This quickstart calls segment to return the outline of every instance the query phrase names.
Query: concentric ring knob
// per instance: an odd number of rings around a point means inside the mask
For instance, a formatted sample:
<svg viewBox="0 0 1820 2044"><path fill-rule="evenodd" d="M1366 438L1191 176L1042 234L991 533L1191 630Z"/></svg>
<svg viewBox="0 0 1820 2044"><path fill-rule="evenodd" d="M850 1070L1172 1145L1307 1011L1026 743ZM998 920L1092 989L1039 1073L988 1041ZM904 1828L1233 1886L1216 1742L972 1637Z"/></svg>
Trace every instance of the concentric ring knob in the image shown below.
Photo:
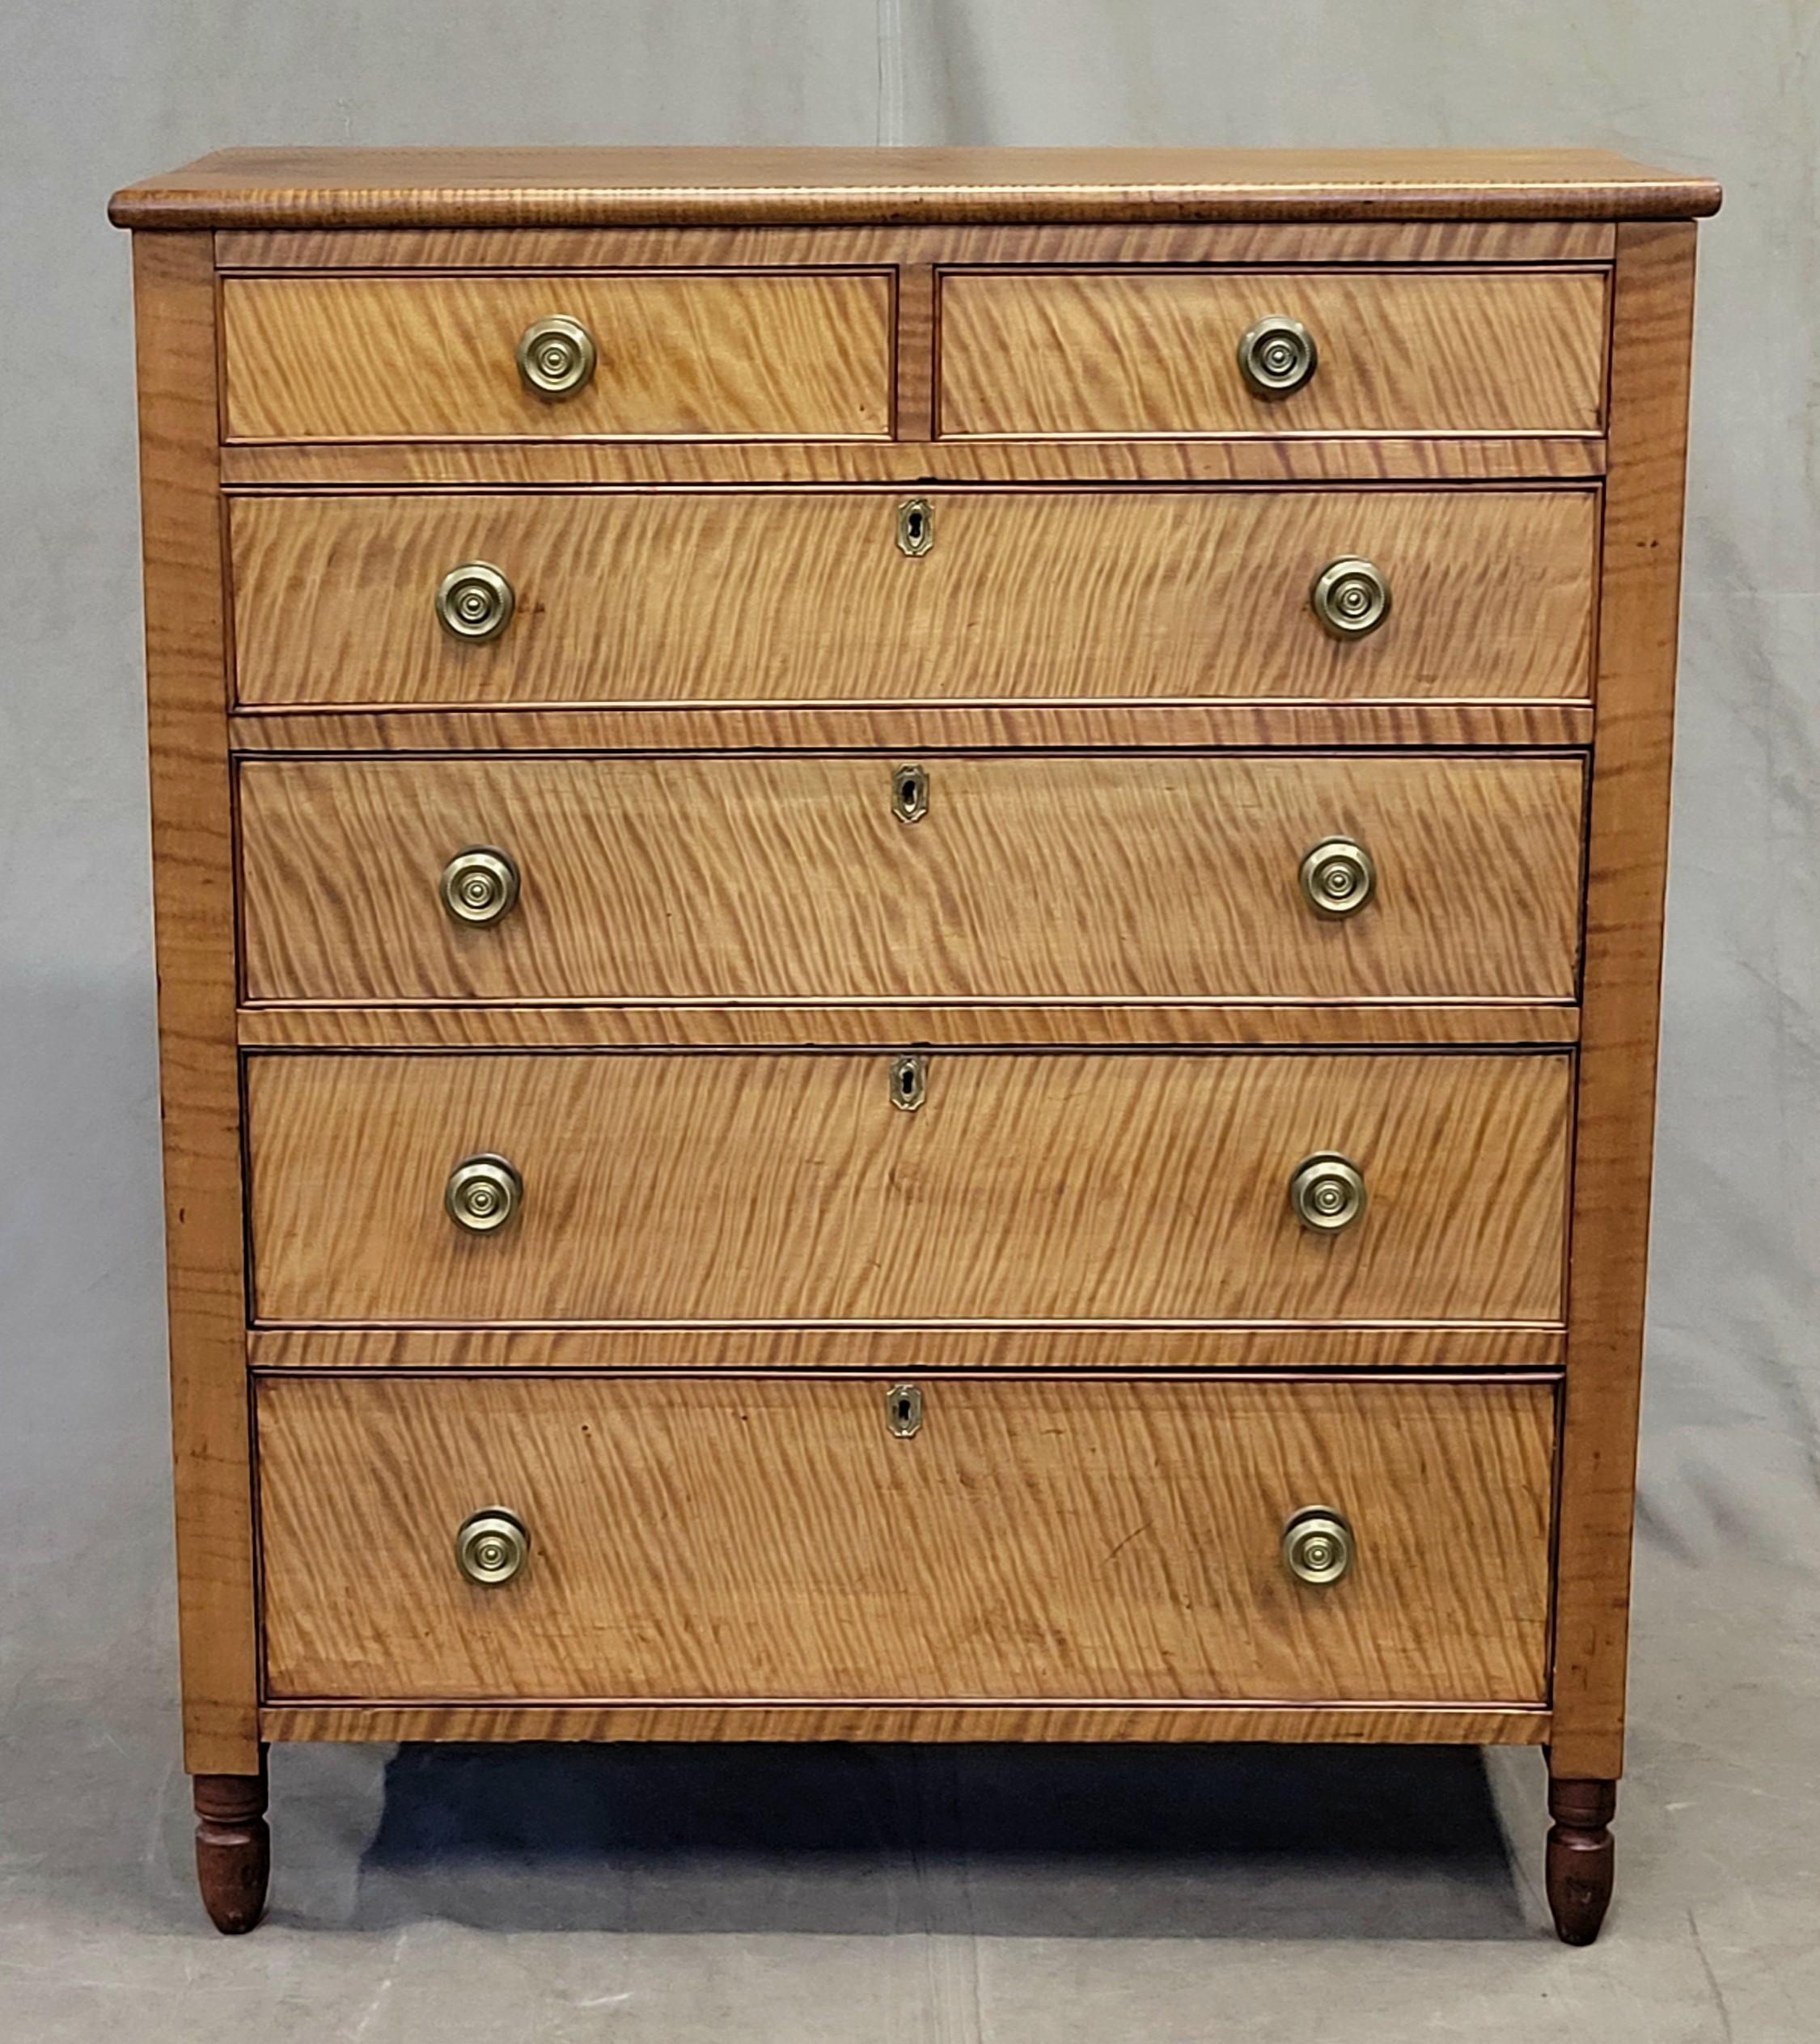
<svg viewBox="0 0 1820 2044"><path fill-rule="evenodd" d="M445 1208L451 1221L467 1232L483 1234L497 1231L510 1221L523 1204L524 1187L521 1174L508 1160L497 1155L480 1153L462 1161L451 1174L445 1191Z"/></svg>
<svg viewBox="0 0 1820 2044"><path fill-rule="evenodd" d="M1355 1543L1351 1526L1342 1513L1326 1506L1311 1506L1297 1510L1286 1522L1281 1536L1281 1554L1286 1568L1299 1581L1318 1587L1337 1583L1349 1571L1355 1556Z"/></svg>
<svg viewBox="0 0 1820 2044"><path fill-rule="evenodd" d="M1356 557L1341 557L1329 564L1316 578L1310 596L1313 610L1323 627L1338 637L1359 639L1377 630L1388 618L1391 606L1390 586L1381 570L1370 561Z"/></svg>
<svg viewBox="0 0 1820 2044"><path fill-rule="evenodd" d="M471 1515L458 1530L455 1543L456 1560L463 1575L477 1585L489 1587L502 1585L512 1580L522 1570L529 1552L529 1537L523 1521L514 1513L499 1508L490 1508Z"/></svg>
<svg viewBox="0 0 1820 2044"><path fill-rule="evenodd" d="M1352 1162L1338 1153L1319 1153L1306 1158L1294 1172L1289 1184L1289 1201L1297 1220L1307 1229L1320 1234L1336 1234L1356 1224L1365 1212L1368 1197L1363 1174Z"/></svg>
<svg viewBox="0 0 1820 2044"><path fill-rule="evenodd" d="M554 315L535 321L524 331L517 345L515 358L521 379L527 388L546 399L565 399L585 388L596 370L597 353L595 341L586 328L570 317Z"/></svg>
<svg viewBox="0 0 1820 2044"><path fill-rule="evenodd" d="M440 895L446 912L454 920L476 927L497 923L512 910L519 895L519 874L514 862L507 853L493 848L476 846L464 850L449 861L440 876Z"/></svg>
<svg viewBox="0 0 1820 2044"><path fill-rule="evenodd" d="M1375 866L1367 851L1353 840L1334 836L1317 843L1305 856L1299 868L1301 888L1310 908L1322 916L1340 919L1357 913L1372 899L1375 887Z"/></svg>
<svg viewBox="0 0 1820 2044"><path fill-rule="evenodd" d="M1284 315L1274 315L1262 318L1247 330L1238 344L1238 358L1242 373L1253 392L1268 399L1285 398L1304 387L1312 379L1318 365L1318 350L1314 337L1300 322Z"/></svg>
<svg viewBox="0 0 1820 2044"><path fill-rule="evenodd" d="M484 642L499 636L510 622L515 609L515 595L511 582L500 569L486 562L470 561L453 568L438 586L434 601L435 613L443 628L456 638L472 642Z"/></svg>

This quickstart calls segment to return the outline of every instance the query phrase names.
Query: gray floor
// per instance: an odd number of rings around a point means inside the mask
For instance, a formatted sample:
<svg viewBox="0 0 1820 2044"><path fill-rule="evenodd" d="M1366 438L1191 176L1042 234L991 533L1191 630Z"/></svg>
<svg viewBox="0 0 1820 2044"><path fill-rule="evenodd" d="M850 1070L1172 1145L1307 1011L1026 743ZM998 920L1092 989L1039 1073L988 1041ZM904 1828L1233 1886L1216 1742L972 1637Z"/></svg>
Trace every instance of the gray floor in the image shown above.
<svg viewBox="0 0 1820 2044"><path fill-rule="evenodd" d="M175 1766L171 1628L155 1476L104 1512L52 1567L23 1540L7 1557L15 1599L0 1665L0 2037L34 2043L320 2040L713 2039L1018 2044L1242 2038L1379 2040L1798 2040L1820 2037L1820 1840L1814 1824L1820 1706L1814 1580L1762 1558L1717 1569L1644 1537L1632 1770L1621 1801L1619 1898L1598 1947L1570 1953L1547 1934L1537 1887L1543 1822L1539 1755L1440 1750L281 1749L273 1757L274 1911L250 1940L219 1940L201 1919L190 1881L187 1784Z"/></svg>

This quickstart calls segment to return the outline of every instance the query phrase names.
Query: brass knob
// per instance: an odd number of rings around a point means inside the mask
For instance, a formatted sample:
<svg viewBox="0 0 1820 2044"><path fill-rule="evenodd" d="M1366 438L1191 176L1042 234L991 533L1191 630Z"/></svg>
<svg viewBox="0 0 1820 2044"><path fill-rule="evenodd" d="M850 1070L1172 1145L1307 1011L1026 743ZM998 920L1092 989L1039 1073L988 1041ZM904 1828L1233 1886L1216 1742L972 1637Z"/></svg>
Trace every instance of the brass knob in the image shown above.
<svg viewBox="0 0 1820 2044"><path fill-rule="evenodd" d="M1318 1233L1335 1234L1352 1226L1364 1215L1367 1200L1365 1183L1361 1171L1347 1158L1336 1153L1318 1153L1305 1159L1294 1173L1289 1184L1289 1202L1297 1217L1305 1227Z"/></svg>
<svg viewBox="0 0 1820 2044"><path fill-rule="evenodd" d="M1328 631L1342 638L1354 639L1369 635L1386 621L1392 607L1390 586L1382 571L1372 561L1356 557L1342 557L1330 563L1318 576L1311 590L1311 605L1318 619Z"/></svg>
<svg viewBox="0 0 1820 2044"><path fill-rule="evenodd" d="M489 1508L471 1515L458 1530L455 1544L456 1559L462 1573L471 1581L480 1586L496 1586L510 1581L521 1571L529 1553L529 1538L524 1525L516 1515L501 1508Z"/></svg>
<svg viewBox="0 0 1820 2044"><path fill-rule="evenodd" d="M510 622L515 609L515 595L510 582L501 570L488 563L474 561L459 565L446 574L435 595L435 611L439 622L453 637L472 642L484 642L499 636Z"/></svg>
<svg viewBox="0 0 1820 2044"><path fill-rule="evenodd" d="M1348 1573L1354 1559L1355 1543L1350 1524L1340 1512L1323 1505L1298 1509L1285 1523L1281 1537L1281 1556L1290 1573L1302 1581L1318 1587L1335 1583Z"/></svg>
<svg viewBox="0 0 1820 2044"><path fill-rule="evenodd" d="M597 365L596 345L590 333L581 323L566 316L555 315L535 321L522 335L516 349L516 364L526 387L544 398L563 399L574 396L590 383Z"/></svg>
<svg viewBox="0 0 1820 2044"><path fill-rule="evenodd" d="M451 1174L445 1191L445 1208L454 1224L472 1234L488 1234L499 1229L512 1219L523 1201L523 1184L520 1174L507 1159L493 1154L476 1154L461 1162Z"/></svg>
<svg viewBox="0 0 1820 2044"><path fill-rule="evenodd" d="M486 927L500 920L514 908L519 894L519 874L514 861L507 853L491 848L476 846L464 850L450 860L442 872L440 884L441 899L449 916L462 924Z"/></svg>
<svg viewBox="0 0 1820 2044"><path fill-rule="evenodd" d="M1284 315L1272 315L1259 320L1245 332L1238 345L1238 359L1246 383L1255 393L1268 399L1279 399L1293 394L1310 381L1318 365L1318 350L1314 337L1300 322Z"/></svg>
<svg viewBox="0 0 1820 2044"><path fill-rule="evenodd" d="M1318 842L1305 855L1300 867L1301 887L1310 906L1320 915L1339 919L1355 914L1372 899L1375 887L1375 867L1368 853L1353 840L1335 836Z"/></svg>

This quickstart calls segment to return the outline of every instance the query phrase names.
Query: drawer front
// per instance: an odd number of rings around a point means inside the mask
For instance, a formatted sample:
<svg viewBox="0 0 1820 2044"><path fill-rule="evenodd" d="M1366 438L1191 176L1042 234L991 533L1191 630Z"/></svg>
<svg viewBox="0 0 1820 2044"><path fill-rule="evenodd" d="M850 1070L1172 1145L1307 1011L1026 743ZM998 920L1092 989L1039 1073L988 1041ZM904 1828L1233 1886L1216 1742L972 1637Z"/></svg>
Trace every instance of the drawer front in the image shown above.
<svg viewBox="0 0 1820 2044"><path fill-rule="evenodd" d="M1598 498L1588 490L930 492L932 544L918 556L899 545L900 495L873 491L240 498L231 512L239 698L250 705L970 700L1234 697L1585 698L1589 692ZM1358 556L1374 564L1390 594L1388 615L1365 637L1340 637L1317 617L1312 592L1330 564ZM508 623L484 641L459 639L438 619L438 592L454 569L478 561L503 574L514 595Z"/></svg>
<svg viewBox="0 0 1820 2044"><path fill-rule="evenodd" d="M922 1105L902 1108L891 1053L254 1056L246 1067L255 1299L262 1322L379 1324L601 1322L1298 1321L1560 1321L1570 1067L1560 1054L952 1054L927 1060ZM488 1234L467 1233L444 1210L451 1173L474 1156L506 1158L523 1187L516 1216ZM1365 1211L1336 1233L1311 1229L1291 1209L1290 1182L1306 1159L1338 1153L1364 1174Z"/></svg>
<svg viewBox="0 0 1820 2044"><path fill-rule="evenodd" d="M226 280L222 287L226 432L231 441L288 441L615 438L878 438L891 426L891 291L884 274L802 272L566 276L358 276ZM591 376L569 396L544 396L527 384L517 361L522 336L552 315L579 324L595 351Z"/></svg>
<svg viewBox="0 0 1820 2044"><path fill-rule="evenodd" d="M247 762L239 774L246 992L256 1001L906 998L1571 999L1576 967L1583 768L1567 758L1200 756L997 755L922 762L920 783L892 758L309 760ZM493 923L464 923L444 905L444 872L470 847L500 853L511 870L478 913L517 895ZM1338 873L1364 905L1335 916L1310 853L1337 839Z"/></svg>
<svg viewBox="0 0 1820 2044"><path fill-rule="evenodd" d="M1606 280L1601 271L1240 273L1114 271L950 273L940 288L940 431L944 436L1332 434L1596 434L1602 430L1606 347ZM1255 324L1276 315L1297 322L1314 341L1314 366L1304 384L1285 395L1260 395L1240 366L1240 342Z"/></svg>
<svg viewBox="0 0 1820 2044"><path fill-rule="evenodd" d="M884 1379L706 1378L264 1382L257 1396L267 1694L278 1699L1273 1700L1540 1703L1545 1699L1552 1386L924 1379L921 1427L910 1439L888 1431ZM1325 1585L1293 1576L1280 1553L1285 1520L1310 1504L1336 1510L1352 1534L1351 1567ZM476 1585L457 1566L458 1530L489 1507L511 1513L527 1534L526 1559L509 1581Z"/></svg>

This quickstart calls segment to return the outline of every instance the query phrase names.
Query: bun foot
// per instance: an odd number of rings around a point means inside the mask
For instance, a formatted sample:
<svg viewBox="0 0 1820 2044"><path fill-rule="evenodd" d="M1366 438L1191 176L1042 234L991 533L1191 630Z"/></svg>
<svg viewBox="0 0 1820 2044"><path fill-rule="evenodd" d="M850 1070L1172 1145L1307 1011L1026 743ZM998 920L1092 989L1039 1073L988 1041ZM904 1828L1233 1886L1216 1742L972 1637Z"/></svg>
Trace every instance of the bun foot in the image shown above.
<svg viewBox="0 0 1820 2044"><path fill-rule="evenodd" d="M1596 1939L1612 1896L1615 1851L1608 1826L1615 1809L1616 1784L1611 1780L1550 1779L1549 1809L1553 1822L1547 1839L1546 1891L1559 1936L1569 1945L1588 1946Z"/></svg>
<svg viewBox="0 0 1820 2044"><path fill-rule="evenodd" d="M265 1913L269 1873L269 1831L265 1816L267 1803L267 1780L262 1757L260 1771L256 1775L199 1775L193 1777L193 1802L197 1814L196 1857L198 1882L203 1905L218 1931L235 1936L253 1930Z"/></svg>

